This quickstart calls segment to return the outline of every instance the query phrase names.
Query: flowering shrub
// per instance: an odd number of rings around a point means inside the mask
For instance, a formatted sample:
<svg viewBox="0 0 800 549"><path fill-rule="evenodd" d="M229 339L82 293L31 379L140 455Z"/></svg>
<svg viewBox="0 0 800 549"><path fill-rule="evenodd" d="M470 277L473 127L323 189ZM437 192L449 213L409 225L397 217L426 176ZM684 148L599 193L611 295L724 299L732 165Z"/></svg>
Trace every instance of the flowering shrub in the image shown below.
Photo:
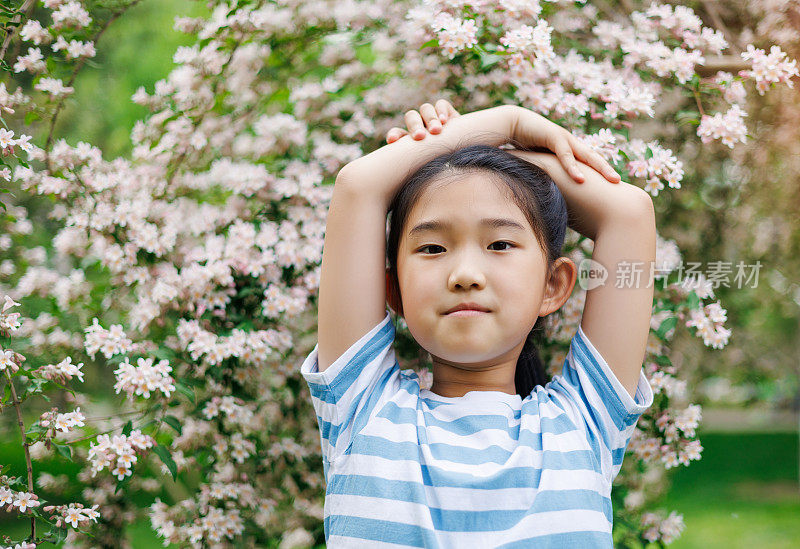
<svg viewBox="0 0 800 549"><path fill-rule="evenodd" d="M153 495L148 519L164 541L186 546L303 546L322 541L323 482L317 423L298 367L313 345L315 311L325 219L333 179L342 165L379 146L387 128L401 123L403 112L438 97L446 97L462 112L508 102L524 105L567 127L616 166L623 178L656 196L682 188L684 164L658 141L633 137L630 131L649 118L693 124L701 144L731 146L747 139L742 102L751 81L761 93L775 84L790 84L798 69L779 50L747 49L748 70L701 77L696 69L728 46L721 33L705 26L689 7L655 4L622 17L585 2L319 1L211 1L208 18L176 18L175 29L196 36L196 44L175 51L175 69L149 92L140 88L131 99L152 112L132 128L132 158L103 159L100 149L88 143L71 144L54 136L55 121L85 60L94 56L97 38L132 2L90 12L78 1L45 0L39 18L23 22L16 39L26 45L10 67L20 80L13 94L0 83L0 109L27 113L20 124L38 139L0 129L0 145L7 158L19 149L28 155L12 167L3 160L2 176L28 195L54 198L49 217L60 225L46 247L29 247L25 242L33 227L25 206L11 204L0 247L11 259L0 266L14 280L4 289L17 300L44 300L52 312L0 318L18 332L17 352L3 347L0 361L11 388L17 382L29 392L83 377L81 359L113 370L115 394L124 392L125 411L115 410L113 422L91 421L79 411L45 410L32 435L22 433L26 455L40 442L83 466L77 478L87 504L48 505L56 532L74 548L94 543L74 532L94 521L95 540L115 539L122 524L136 519L137 510L125 491L135 488ZM686 389L670 359L668 345L681 321L708 345L720 349L732 334L724 326L725 312L705 277L677 281L680 253L673 242L659 240L656 294L644 370L657 396L652 408L639 421L614 492L615 533L619 546L671 542L682 530L681 517L650 512L665 470L700 458L701 444L694 438L701 408L686 402ZM549 321L544 356L555 375L580 318L585 292L579 290ZM28 482L3 476L2 501L25 514L38 512L29 458ZM401 365L424 369L426 365L401 318L396 318ZM577 261L590 255L592 242L572 233L564 251ZM36 369L20 369L21 351L35 360L49 353L71 356ZM671 90L683 90L691 101L666 112L659 100ZM88 435L56 443L78 429ZM32 530L28 544L44 541ZM93 404L78 394L84 411Z"/></svg>

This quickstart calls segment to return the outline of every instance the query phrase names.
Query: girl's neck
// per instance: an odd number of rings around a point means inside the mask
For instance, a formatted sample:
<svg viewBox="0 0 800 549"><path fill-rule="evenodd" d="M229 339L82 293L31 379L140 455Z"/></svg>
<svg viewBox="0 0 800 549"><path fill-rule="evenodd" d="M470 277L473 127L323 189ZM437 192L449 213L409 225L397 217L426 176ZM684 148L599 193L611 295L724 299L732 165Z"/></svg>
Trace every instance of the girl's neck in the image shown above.
<svg viewBox="0 0 800 549"><path fill-rule="evenodd" d="M516 362L508 364L501 364L486 370L468 370L445 364L438 363L434 358L433 369L433 381L430 391L442 397L460 397L471 391L495 391L507 393L513 395L517 394L514 377L515 373Z"/></svg>

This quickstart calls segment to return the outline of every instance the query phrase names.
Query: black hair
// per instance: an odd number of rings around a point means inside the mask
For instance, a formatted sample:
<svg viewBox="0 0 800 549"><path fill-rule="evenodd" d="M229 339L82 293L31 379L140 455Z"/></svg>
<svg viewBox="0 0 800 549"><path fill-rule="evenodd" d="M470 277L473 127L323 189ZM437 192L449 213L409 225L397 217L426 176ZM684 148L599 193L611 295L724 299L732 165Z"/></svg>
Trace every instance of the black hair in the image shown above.
<svg viewBox="0 0 800 549"><path fill-rule="evenodd" d="M390 283L399 299L400 293L397 269L397 256L400 241L408 215L427 187L439 177L449 175L458 175L473 171L483 171L493 174L510 189L514 201L527 218L537 239L546 253L548 277L553 263L561 254L566 232L568 217L565 200L550 176L543 169L500 148L486 145L471 145L441 155L428 162L406 178L391 202L388 211L390 215L386 249L389 268ZM540 316L527 337L517 363L515 375L515 389L522 398L527 397L537 385L544 386L548 381L545 369L537 349L536 340L545 318Z"/></svg>

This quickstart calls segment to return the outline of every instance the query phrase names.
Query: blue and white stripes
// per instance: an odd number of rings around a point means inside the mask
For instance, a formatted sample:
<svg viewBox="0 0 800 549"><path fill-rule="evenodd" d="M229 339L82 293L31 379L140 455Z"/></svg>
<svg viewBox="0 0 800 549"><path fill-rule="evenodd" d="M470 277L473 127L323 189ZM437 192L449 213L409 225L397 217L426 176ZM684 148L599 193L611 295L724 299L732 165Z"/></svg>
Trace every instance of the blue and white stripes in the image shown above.
<svg viewBox="0 0 800 549"><path fill-rule="evenodd" d="M325 505L325 531L328 547L612 547L610 491L637 419L652 404L653 394L643 372L633 400L580 328L573 338L562 374L524 398L495 391L472 391L459 398L445 398L420 388L415 372L400 370L392 347L395 331L388 312L383 320L354 344L323 373L317 370L317 346L302 364L301 371L309 385L320 428L327 486Z"/></svg>

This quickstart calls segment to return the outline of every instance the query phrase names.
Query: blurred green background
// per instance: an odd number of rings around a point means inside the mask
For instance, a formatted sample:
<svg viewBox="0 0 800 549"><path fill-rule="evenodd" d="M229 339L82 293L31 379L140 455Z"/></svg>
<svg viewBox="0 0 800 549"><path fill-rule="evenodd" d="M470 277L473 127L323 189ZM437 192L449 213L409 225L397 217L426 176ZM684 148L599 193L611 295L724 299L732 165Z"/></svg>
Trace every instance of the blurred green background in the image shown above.
<svg viewBox="0 0 800 549"><path fill-rule="evenodd" d="M730 426L701 424L697 434L704 448L701 460L675 470L670 491L660 507L667 512L674 510L682 514L687 528L671 548L800 548L800 455L796 422L771 429L731 430ZM797 247L800 231L795 225L786 247L765 249L769 260L760 289L746 292L722 289L717 293L730 315L726 325L735 331L730 344L724 351L706 349L698 339L686 336L675 341L676 354L686 357L678 375L690 379L691 403L749 406L760 403L798 411L798 307L785 288L792 285L792 274L783 285L769 270L778 265L784 273L792 273L797 265ZM208 13L203 2L188 0L151 0L140 3L112 25L97 44L98 56L87 63L74 84L76 91L59 120L55 134L73 145L83 140L101 147L105 159L131 154L130 132L135 122L148 114L146 109L133 103L129 98L142 85L151 93L156 81L166 76L173 66L172 55L178 46L192 44L192 38L172 30L175 15L194 16ZM723 258L751 244L735 235L749 232L749 218L762 212L791 208L792 200L772 203L776 193L766 187L749 194L725 190L713 206L709 203L708 215L699 220L693 216L687 233L663 235L677 240L688 261L712 257ZM143 520L130 527L124 534L136 549L164 547L149 527L149 521ZM25 470L16 437L0 439L0 463L11 464L16 475ZM26 522L4 522L0 515L0 533L25 536ZM677 199L665 198L662 209L673 214L695 215ZM732 215L746 201L751 217ZM75 472L60 466L53 474ZM741 366L728 375L731 364ZM131 494L148 500L149 495Z"/></svg>

